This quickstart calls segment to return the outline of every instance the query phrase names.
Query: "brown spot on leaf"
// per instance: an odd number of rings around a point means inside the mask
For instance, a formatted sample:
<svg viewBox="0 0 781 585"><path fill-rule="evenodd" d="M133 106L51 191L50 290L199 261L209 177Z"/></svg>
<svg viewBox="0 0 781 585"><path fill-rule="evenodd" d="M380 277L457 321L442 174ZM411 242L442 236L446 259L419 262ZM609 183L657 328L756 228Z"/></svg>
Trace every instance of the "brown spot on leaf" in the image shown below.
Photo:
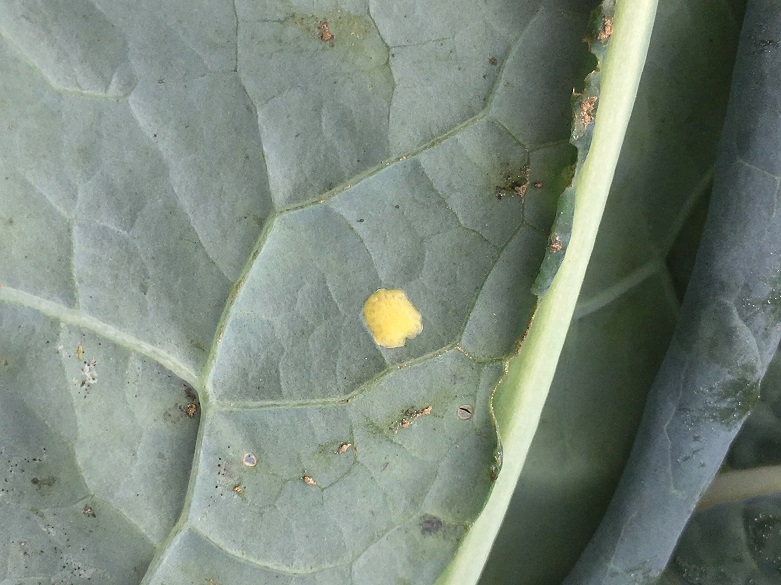
<svg viewBox="0 0 781 585"><path fill-rule="evenodd" d="M580 118L583 124L584 125L588 125L594 122L596 106L598 100L597 96L591 96L581 101L580 112Z"/></svg>
<svg viewBox="0 0 781 585"><path fill-rule="evenodd" d="M610 38L613 32L613 19L604 17L602 19L602 25L597 35L597 40L601 41L605 41Z"/></svg>
<svg viewBox="0 0 781 585"><path fill-rule="evenodd" d="M420 524L421 532L426 535L431 535L436 534L443 528L443 523L441 519L433 515L427 514L422 516Z"/></svg>
<svg viewBox="0 0 781 585"><path fill-rule="evenodd" d="M329 25L327 21L323 20L317 24L317 29L319 33L320 40L324 42L328 42L334 40L334 35L331 33Z"/></svg>

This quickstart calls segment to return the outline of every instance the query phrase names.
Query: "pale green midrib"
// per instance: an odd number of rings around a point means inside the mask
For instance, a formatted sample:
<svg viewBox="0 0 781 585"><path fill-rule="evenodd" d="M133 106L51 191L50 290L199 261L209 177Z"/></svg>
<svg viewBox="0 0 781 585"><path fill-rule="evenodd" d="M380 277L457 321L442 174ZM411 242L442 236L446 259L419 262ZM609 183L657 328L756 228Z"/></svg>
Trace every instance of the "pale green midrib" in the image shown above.
<svg viewBox="0 0 781 585"><path fill-rule="evenodd" d="M164 367L198 390L198 379L196 373L170 354L155 346L126 333L100 320L85 314L77 310L68 308L57 303L17 289L2 285L0 289L0 302L30 308L68 325L72 325L91 332L100 336L119 346L139 354L150 359Z"/></svg>
<svg viewBox="0 0 781 585"><path fill-rule="evenodd" d="M697 504L697 510L703 510L720 504L731 503L749 500L756 497L781 494L781 465L774 465L742 470L736 470L719 473L714 479L708 489Z"/></svg>
<svg viewBox="0 0 781 585"><path fill-rule="evenodd" d="M618 2L610 45L602 70L600 101L590 150L575 181L576 213L568 251L549 289L542 300L518 356L511 360L508 373L498 388L494 405L504 449L504 464L485 507L466 536L453 560L437 581L438 585L470 585L478 581L512 497L541 414L576 303L594 243L636 94L647 51L656 9L656 0L635 0Z"/></svg>

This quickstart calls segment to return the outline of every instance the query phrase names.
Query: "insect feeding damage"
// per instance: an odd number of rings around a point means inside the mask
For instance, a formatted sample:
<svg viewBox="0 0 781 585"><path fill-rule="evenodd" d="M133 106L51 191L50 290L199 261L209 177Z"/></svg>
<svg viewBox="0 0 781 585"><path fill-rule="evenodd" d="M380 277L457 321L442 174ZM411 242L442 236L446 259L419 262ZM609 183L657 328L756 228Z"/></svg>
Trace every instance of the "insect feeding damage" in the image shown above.
<svg viewBox="0 0 781 585"><path fill-rule="evenodd" d="M326 42L333 41L335 37L330 30L329 23L324 20L318 23L317 28L319 35L321 41ZM333 43L330 44L333 46Z"/></svg>
<svg viewBox="0 0 781 585"><path fill-rule="evenodd" d="M84 361L82 365L81 372L82 377L80 387L86 391L89 391L90 387L98 382L96 368L97 363L94 359L90 361Z"/></svg>
<svg viewBox="0 0 781 585"><path fill-rule="evenodd" d="M395 434L404 428L409 428L419 417L431 414L432 410L432 406L429 405L419 410L411 409L407 409L400 421L396 421L391 425L390 430Z"/></svg>
<svg viewBox="0 0 781 585"><path fill-rule="evenodd" d="M198 397L196 393L190 386L185 384L184 387L184 391L185 395L188 400L188 403L182 407L182 412L184 412L187 416L191 418L195 417L198 413L199 407L199 401Z"/></svg>
<svg viewBox="0 0 781 585"><path fill-rule="evenodd" d="M552 253L557 253L562 249L563 245L561 239L559 235L554 233L551 236L549 240L548 250Z"/></svg>
<svg viewBox="0 0 781 585"><path fill-rule="evenodd" d="M613 32L613 19L602 16L602 24L596 38L598 40L603 42L607 40L612 36Z"/></svg>
<svg viewBox="0 0 781 585"><path fill-rule="evenodd" d="M513 175L507 175L504 179L504 184L495 186L496 199L501 200L508 196L517 195L522 201L525 195L529 185L529 179L531 172L529 165L524 165L519 172Z"/></svg>

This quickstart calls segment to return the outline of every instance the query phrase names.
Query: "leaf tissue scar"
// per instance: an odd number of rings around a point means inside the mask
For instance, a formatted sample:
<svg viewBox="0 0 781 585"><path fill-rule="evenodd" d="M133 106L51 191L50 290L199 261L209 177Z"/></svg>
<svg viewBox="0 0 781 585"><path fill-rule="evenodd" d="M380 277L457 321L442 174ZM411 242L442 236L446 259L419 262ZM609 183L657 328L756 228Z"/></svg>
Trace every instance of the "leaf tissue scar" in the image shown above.
<svg viewBox="0 0 781 585"><path fill-rule="evenodd" d="M377 345L387 348L396 348L404 346L407 339L413 338L422 332L423 327L421 314L412 304L403 290L397 289L380 289L368 297L363 307L363 317Z"/></svg>

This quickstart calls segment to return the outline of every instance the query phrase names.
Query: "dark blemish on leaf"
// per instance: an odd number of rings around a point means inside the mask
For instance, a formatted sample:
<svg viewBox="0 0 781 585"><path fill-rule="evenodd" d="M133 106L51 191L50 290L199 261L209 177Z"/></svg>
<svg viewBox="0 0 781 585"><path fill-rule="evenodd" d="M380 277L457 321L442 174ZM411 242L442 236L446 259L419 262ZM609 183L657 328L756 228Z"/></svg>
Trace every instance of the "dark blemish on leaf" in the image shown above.
<svg viewBox="0 0 781 585"><path fill-rule="evenodd" d="M552 234L550 239L548 248L549 252L553 253L557 253L563 248L560 236L557 234Z"/></svg>
<svg viewBox="0 0 781 585"><path fill-rule="evenodd" d="M389 462L384 462L382 466L380 468L380 472L382 472L386 470L389 465Z"/></svg>
<svg viewBox="0 0 781 585"><path fill-rule="evenodd" d="M50 487L54 486L57 480L54 476L49 476L44 478L38 478L36 477L31 479L31 483L39 489L42 487Z"/></svg>
<svg viewBox="0 0 781 585"><path fill-rule="evenodd" d="M495 194L497 199L500 200L509 195L517 195L522 201L529 184L530 169L528 165L523 165L519 172L505 176L503 184L495 186Z"/></svg>
<svg viewBox="0 0 781 585"><path fill-rule="evenodd" d="M181 418L181 415L185 415L189 418L194 418L199 414L200 405L197 393L188 384L183 384L184 393L187 400L188 400L187 404L174 406L166 410L163 416L166 422L175 422Z"/></svg>
<svg viewBox="0 0 781 585"><path fill-rule="evenodd" d="M420 524L421 532L426 535L431 535L436 534L443 528L443 523L441 519L435 516L428 514L422 516Z"/></svg>
<svg viewBox="0 0 781 585"><path fill-rule="evenodd" d="M182 405L175 405L168 408L163 414L163 421L167 423L174 423L184 418L185 414L184 414Z"/></svg>
<svg viewBox="0 0 781 585"><path fill-rule="evenodd" d="M83 509L83 514L88 517L95 518L96 514L91 506L87 505L85 505Z"/></svg>
<svg viewBox="0 0 781 585"><path fill-rule="evenodd" d="M498 61L496 57L491 57L489 60L490 65L495 66L497 65Z"/></svg>
<svg viewBox="0 0 781 585"><path fill-rule="evenodd" d="M364 219L358 219L357 222L359 223L363 223L364 221Z"/></svg>

